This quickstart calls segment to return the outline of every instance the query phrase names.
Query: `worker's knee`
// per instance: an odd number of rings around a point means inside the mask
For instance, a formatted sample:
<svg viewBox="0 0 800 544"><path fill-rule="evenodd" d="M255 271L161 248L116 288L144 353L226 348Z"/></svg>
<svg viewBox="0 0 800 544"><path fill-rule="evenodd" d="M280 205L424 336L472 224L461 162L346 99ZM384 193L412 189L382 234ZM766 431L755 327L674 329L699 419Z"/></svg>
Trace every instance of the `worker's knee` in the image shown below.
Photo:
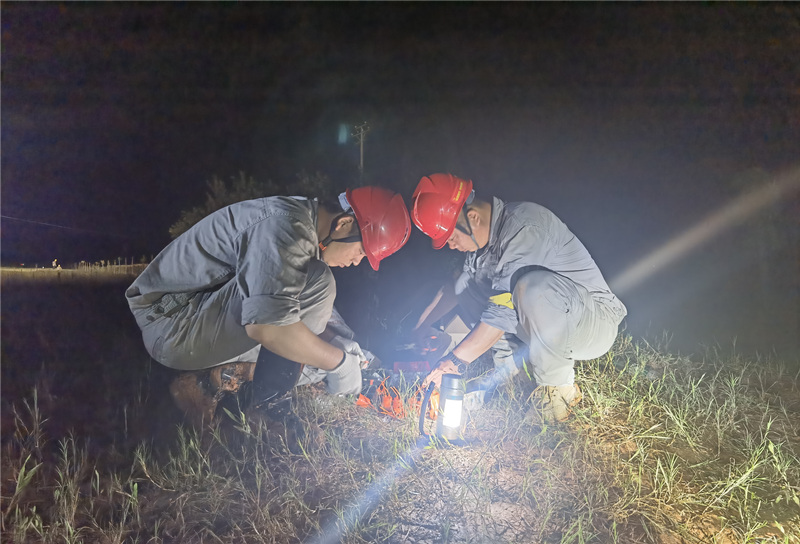
<svg viewBox="0 0 800 544"><path fill-rule="evenodd" d="M320 334L324 329L332 314L336 293L336 283L332 272L329 267L321 261L311 261L309 268L305 287L300 294L300 318L309 329L316 334Z"/></svg>
<svg viewBox="0 0 800 544"><path fill-rule="evenodd" d="M583 316L588 292L566 277L545 269L537 268L519 277L515 284L512 299L519 321L519 335L527 341L535 339L551 347L554 352L561 354L569 354L571 350L569 343Z"/></svg>
<svg viewBox="0 0 800 544"><path fill-rule="evenodd" d="M515 308L519 311L524 311L527 315L534 311L555 309L566 313L569 309L569 280L547 269L537 268L518 277L513 289L512 300Z"/></svg>

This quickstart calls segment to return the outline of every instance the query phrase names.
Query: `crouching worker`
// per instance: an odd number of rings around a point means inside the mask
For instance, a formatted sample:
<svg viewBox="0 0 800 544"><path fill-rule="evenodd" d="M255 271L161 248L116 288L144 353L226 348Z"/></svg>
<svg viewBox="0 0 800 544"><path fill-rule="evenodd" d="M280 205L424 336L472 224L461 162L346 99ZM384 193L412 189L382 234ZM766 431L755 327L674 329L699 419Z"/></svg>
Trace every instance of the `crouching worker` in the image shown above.
<svg viewBox="0 0 800 544"><path fill-rule="evenodd" d="M618 325L627 313L626 308L611 291L587 249L557 216L542 206L527 202L506 203L495 197L485 201L475 198L472 182L447 174L435 174L421 178L413 196L412 219L418 228L433 239L433 247L438 250L444 246L466 253L463 271L458 279L442 288L420 318L416 329L423 331L457 305L472 331L444 357L426 379L425 386L432 381L438 385L444 373L463 373L467 365L492 348L496 381L516 374L523 358L528 361L537 384L526 419L534 423L564 421L583 396L574 379L573 361L598 358L610 349L618 333Z"/></svg>
<svg viewBox="0 0 800 544"><path fill-rule="evenodd" d="M333 204L299 197L267 197L236 203L207 216L164 248L124 293L140 330L148 353L159 363L184 372L169 387L176 402L194 424L210 423L220 399L249 381L253 405L268 403L294 387L305 365L320 370L313 375L325 378L329 394L342 395L358 393L361 387L361 366L364 355L356 342L325 330L332 314L336 288L331 268L358 265L365 256L374 270L378 270L380 261L396 252L407 242L410 232L409 214L401 196L380 187L364 187L345 191Z"/></svg>

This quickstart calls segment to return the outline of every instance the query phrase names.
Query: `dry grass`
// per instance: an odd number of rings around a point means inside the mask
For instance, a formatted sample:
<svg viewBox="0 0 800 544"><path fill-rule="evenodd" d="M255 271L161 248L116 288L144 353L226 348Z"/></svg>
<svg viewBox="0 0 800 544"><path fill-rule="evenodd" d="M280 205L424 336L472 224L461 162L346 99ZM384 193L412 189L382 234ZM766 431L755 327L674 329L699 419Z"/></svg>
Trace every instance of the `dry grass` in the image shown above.
<svg viewBox="0 0 800 544"><path fill-rule="evenodd" d="M147 264L133 264L129 265L85 266L74 268L57 269L53 268L20 268L4 267L0 268L0 276L4 285L10 285L33 282L52 283L81 281L102 282L117 282L126 278L134 279L143 271Z"/></svg>
<svg viewBox="0 0 800 544"><path fill-rule="evenodd" d="M102 330L97 342L128 366L125 377L93 376L111 389L64 419L60 402L70 396L50 380L63 376L60 359L45 362L32 387L5 405L2 458L2 530L4 542L405 542L562 542L685 543L800 542L800 394L797 374L774 362L713 353L689 360L623 337L604 359L579 363L577 372L585 397L568 423L541 429L524 423L525 379L506 384L501 394L469 419L466 447L420 444L414 417L396 421L342 399L329 398L313 387L298 390L297 408L305 433L298 438L257 413L232 411L209 429L200 433L184 428L166 400L166 373L151 366L136 345L135 326ZM12 332L4 305L3 340ZM85 368L102 368L91 363L100 354L91 352ZM8 365L4 346L4 397Z"/></svg>

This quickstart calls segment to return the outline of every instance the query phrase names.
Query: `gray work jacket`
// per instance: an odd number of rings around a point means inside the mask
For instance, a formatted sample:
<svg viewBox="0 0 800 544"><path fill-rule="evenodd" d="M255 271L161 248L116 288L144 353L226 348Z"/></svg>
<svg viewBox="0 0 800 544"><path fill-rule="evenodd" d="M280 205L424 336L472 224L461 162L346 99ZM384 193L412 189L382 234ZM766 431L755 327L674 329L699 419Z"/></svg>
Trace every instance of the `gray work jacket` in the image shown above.
<svg viewBox="0 0 800 544"><path fill-rule="evenodd" d="M131 309L148 308L166 294L185 294L187 299L199 292L212 291L233 279L242 297L242 325L255 324L288 325L299 321L299 295L305 286L309 261L320 258L316 229L318 201L295 197L274 196L240 202L212 213L193 226L163 249L126 291L126 297Z"/></svg>
<svg viewBox="0 0 800 544"><path fill-rule="evenodd" d="M512 291L511 281L515 272L525 267L540 266L566 277L587 289L595 300L605 305L620 321L628 312L620 300L612 293L595 262L583 244L554 213L540 205L528 202L513 202L507 204L495 196L492 201L492 213L489 241L484 248L467 254L462 273L456 283L456 293L460 294L466 289L474 290L475 296L487 301L487 305L480 317L480 321L506 332L515 332L517 327L516 311L507 306L490 302L488 297Z"/></svg>

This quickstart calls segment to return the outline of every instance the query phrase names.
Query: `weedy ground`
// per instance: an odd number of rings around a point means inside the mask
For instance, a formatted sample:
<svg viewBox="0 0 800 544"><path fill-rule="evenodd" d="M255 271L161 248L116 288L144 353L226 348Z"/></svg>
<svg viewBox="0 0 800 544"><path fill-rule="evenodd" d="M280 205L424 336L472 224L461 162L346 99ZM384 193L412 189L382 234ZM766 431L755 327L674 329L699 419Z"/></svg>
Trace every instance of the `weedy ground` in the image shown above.
<svg viewBox="0 0 800 544"><path fill-rule="evenodd" d="M124 285L69 284L65 285L3 285L2 328L2 542L115 543L232 542L553 543L683 543L800 542L800 393L797 368L762 358L750 358L709 350L701 356L683 357L623 335L606 357L577 364L577 378L585 396L568 423L536 428L524 422L525 400L533 385L521 374L482 409L470 414L464 447L420 441L415 418L392 419L345 399L330 398L314 387L297 390L297 412L302 422L301 433L289 432L262 414L230 407L210 429L188 429L167 396L171 372L149 361L122 296Z"/></svg>

